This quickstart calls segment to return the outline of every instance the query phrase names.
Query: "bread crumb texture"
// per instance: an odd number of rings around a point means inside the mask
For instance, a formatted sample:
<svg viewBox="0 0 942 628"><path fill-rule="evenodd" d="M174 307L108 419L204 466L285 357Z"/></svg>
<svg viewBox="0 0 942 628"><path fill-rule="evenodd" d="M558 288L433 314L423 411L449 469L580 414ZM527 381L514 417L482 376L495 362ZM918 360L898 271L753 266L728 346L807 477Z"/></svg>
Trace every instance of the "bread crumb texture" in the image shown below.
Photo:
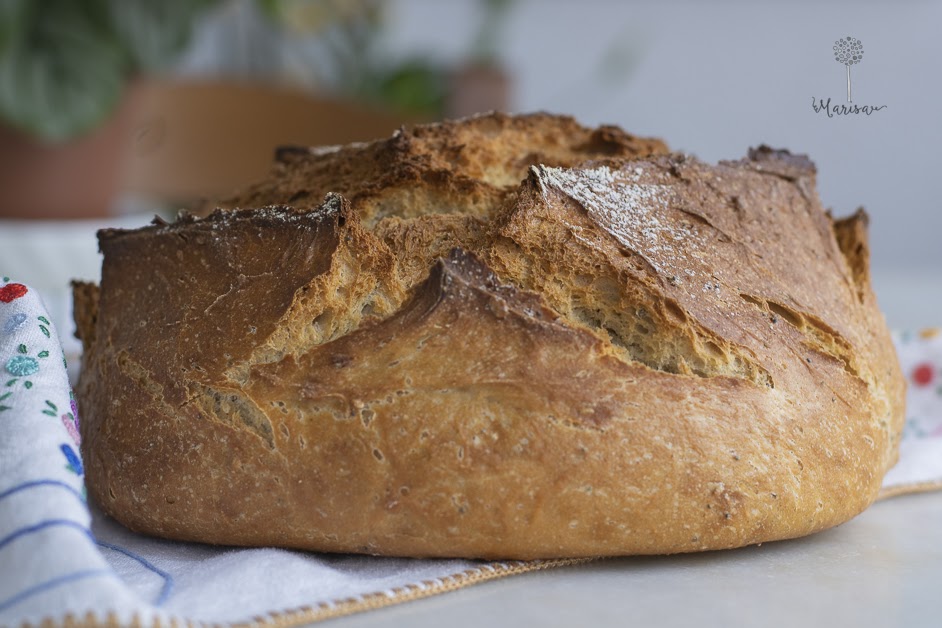
<svg viewBox="0 0 942 628"><path fill-rule="evenodd" d="M210 216L98 234L104 260L101 285L75 284L75 315L85 352L78 389L89 492L105 511L136 531L180 540L420 557L538 558L669 553L729 548L812 533L848 520L871 503L896 456L903 415L904 381L869 283L866 215L834 221L816 198L814 166L806 158L761 146L742 160L710 165L614 127L584 128L567 116L494 114L401 130L386 140L340 147L281 149L269 177L220 203Z"/></svg>

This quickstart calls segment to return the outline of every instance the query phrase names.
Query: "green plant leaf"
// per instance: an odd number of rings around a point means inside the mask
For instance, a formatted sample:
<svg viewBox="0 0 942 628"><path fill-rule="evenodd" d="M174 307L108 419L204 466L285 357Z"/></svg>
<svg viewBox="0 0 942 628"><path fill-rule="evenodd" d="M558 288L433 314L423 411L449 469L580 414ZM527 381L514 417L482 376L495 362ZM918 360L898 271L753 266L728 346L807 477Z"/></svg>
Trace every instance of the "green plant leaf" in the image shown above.
<svg viewBox="0 0 942 628"><path fill-rule="evenodd" d="M103 21L101 0L45 0L40 3L31 1L21 26L0 57L0 114L10 125L50 142L67 140L96 127L113 111L122 95L128 68L127 58Z"/></svg>
<svg viewBox="0 0 942 628"><path fill-rule="evenodd" d="M383 104L397 109L419 114L436 116L441 115L444 109L446 90L446 79L444 70L432 62L421 59L413 59L402 64L386 74L371 78L369 87L365 88L366 95Z"/></svg>
<svg viewBox="0 0 942 628"><path fill-rule="evenodd" d="M23 20L27 13L27 0L0 0L0 55L15 40L23 25Z"/></svg>
<svg viewBox="0 0 942 628"><path fill-rule="evenodd" d="M274 20L280 17L282 10L282 2L279 0L256 0L256 5L264 16L270 19Z"/></svg>
<svg viewBox="0 0 942 628"><path fill-rule="evenodd" d="M135 71L149 72L162 69L172 62L189 41L196 18L209 7L217 4L217 0L111 0L107 3L108 15L114 35L129 54L131 64Z"/></svg>

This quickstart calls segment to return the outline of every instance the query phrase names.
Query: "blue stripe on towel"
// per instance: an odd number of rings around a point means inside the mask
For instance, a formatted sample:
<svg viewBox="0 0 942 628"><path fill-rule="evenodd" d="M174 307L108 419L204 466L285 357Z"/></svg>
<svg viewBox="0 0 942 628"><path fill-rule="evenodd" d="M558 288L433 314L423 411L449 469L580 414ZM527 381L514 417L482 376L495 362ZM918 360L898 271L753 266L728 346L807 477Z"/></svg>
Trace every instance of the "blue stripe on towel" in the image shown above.
<svg viewBox="0 0 942 628"><path fill-rule="evenodd" d="M66 519L51 519L42 521L34 525L18 529L0 540L0 549L19 538L51 527L60 526L68 527L81 531L91 540L101 547L118 552L134 560L150 571L162 578L163 584L157 599L154 603L158 607L164 604L172 592L174 585L174 579L169 573L157 567L146 559L125 548L95 539L91 531L86 527L74 521ZM36 585L0 603L0 611L36 593L80 578L98 575L117 575L113 570L107 569L82 571L52 579ZM51 486L67 490L85 506L85 498L73 487L62 481L46 479L25 482L0 492L0 500L25 490L45 486Z"/></svg>
<svg viewBox="0 0 942 628"><path fill-rule="evenodd" d="M144 558L125 548L101 541L96 541L99 546L116 551L136 561L144 567L162 578L164 583L156 601L154 602L155 606L161 606L165 603L172 591L174 584L173 577L168 573L160 569Z"/></svg>
<svg viewBox="0 0 942 628"><path fill-rule="evenodd" d="M54 486L66 489L82 502L83 507L87 504L81 493L67 483L57 480L43 479L25 482L0 492L0 500L26 489L42 486Z"/></svg>
<svg viewBox="0 0 942 628"><path fill-rule="evenodd" d="M82 532L94 541L94 537L89 529L80 523L66 519L48 519L27 527L21 528L8 535L0 540L0 549L20 537L52 527L57 526L62 526L74 528Z"/></svg>
<svg viewBox="0 0 942 628"><path fill-rule="evenodd" d="M0 613L6 610L10 607L34 595L53 588L57 586L78 580L91 577L104 576L115 577L116 575L111 569L91 569L87 570L78 571L45 581L18 593L9 598L0 601Z"/></svg>

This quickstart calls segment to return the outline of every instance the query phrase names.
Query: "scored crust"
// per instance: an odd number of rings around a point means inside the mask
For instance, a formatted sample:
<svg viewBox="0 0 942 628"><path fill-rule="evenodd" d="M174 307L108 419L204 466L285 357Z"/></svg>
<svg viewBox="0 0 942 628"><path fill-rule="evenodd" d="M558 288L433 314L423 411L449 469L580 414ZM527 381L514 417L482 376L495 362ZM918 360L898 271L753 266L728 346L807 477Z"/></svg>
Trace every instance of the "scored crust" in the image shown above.
<svg viewBox="0 0 942 628"><path fill-rule="evenodd" d="M189 217L132 231L106 230L98 235L104 258L101 288L76 283L76 318L85 353L78 391L89 492L104 510L134 530L182 540L391 555L525 558L666 553L726 548L803 535L844 522L871 503L896 455L902 420L904 383L870 286L865 214L834 222L817 201L814 167L807 159L762 147L740 161L708 165L608 126L592 132L565 118L540 114L520 117L493 115L402 131L389 140L343 148L284 151L272 175L203 220Z"/></svg>

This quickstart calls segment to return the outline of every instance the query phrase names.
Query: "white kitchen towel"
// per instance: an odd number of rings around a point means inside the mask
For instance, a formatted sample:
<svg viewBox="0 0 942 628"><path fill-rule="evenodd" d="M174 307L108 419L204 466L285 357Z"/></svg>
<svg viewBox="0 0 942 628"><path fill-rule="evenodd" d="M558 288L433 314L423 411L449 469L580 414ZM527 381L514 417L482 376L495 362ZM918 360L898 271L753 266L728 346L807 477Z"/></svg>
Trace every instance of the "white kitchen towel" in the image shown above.
<svg viewBox="0 0 942 628"><path fill-rule="evenodd" d="M78 442L77 414L66 373L65 360L56 332L38 296L23 284L10 282L4 277L0 283L0 625L16 625L26 620L38 621L45 616L60 617L68 610L113 608L149 617L151 611L121 579L101 551L90 529L91 517L86 501Z"/></svg>
<svg viewBox="0 0 942 628"><path fill-rule="evenodd" d="M900 459L896 466L889 471L884 479L882 496L942 488L942 329L928 329L917 332L896 332L893 336L901 366L907 381L907 396L906 421L900 447Z"/></svg>
<svg viewBox="0 0 942 628"><path fill-rule="evenodd" d="M78 415L69 387L62 351L55 330L37 294L26 286L3 278L0 282L0 626L17 627L46 620L53 626L77 622L92 626L140 624L244 624L290 626L426 596L493 578L577 561L548 561L497 563L462 560L418 560L318 554L272 549L239 549L180 543L140 536L120 526L87 503L78 444ZM900 463L887 478L885 495L939 485L942 473L942 336L926 333L897 335L900 356L910 382L910 412L902 445Z"/></svg>

